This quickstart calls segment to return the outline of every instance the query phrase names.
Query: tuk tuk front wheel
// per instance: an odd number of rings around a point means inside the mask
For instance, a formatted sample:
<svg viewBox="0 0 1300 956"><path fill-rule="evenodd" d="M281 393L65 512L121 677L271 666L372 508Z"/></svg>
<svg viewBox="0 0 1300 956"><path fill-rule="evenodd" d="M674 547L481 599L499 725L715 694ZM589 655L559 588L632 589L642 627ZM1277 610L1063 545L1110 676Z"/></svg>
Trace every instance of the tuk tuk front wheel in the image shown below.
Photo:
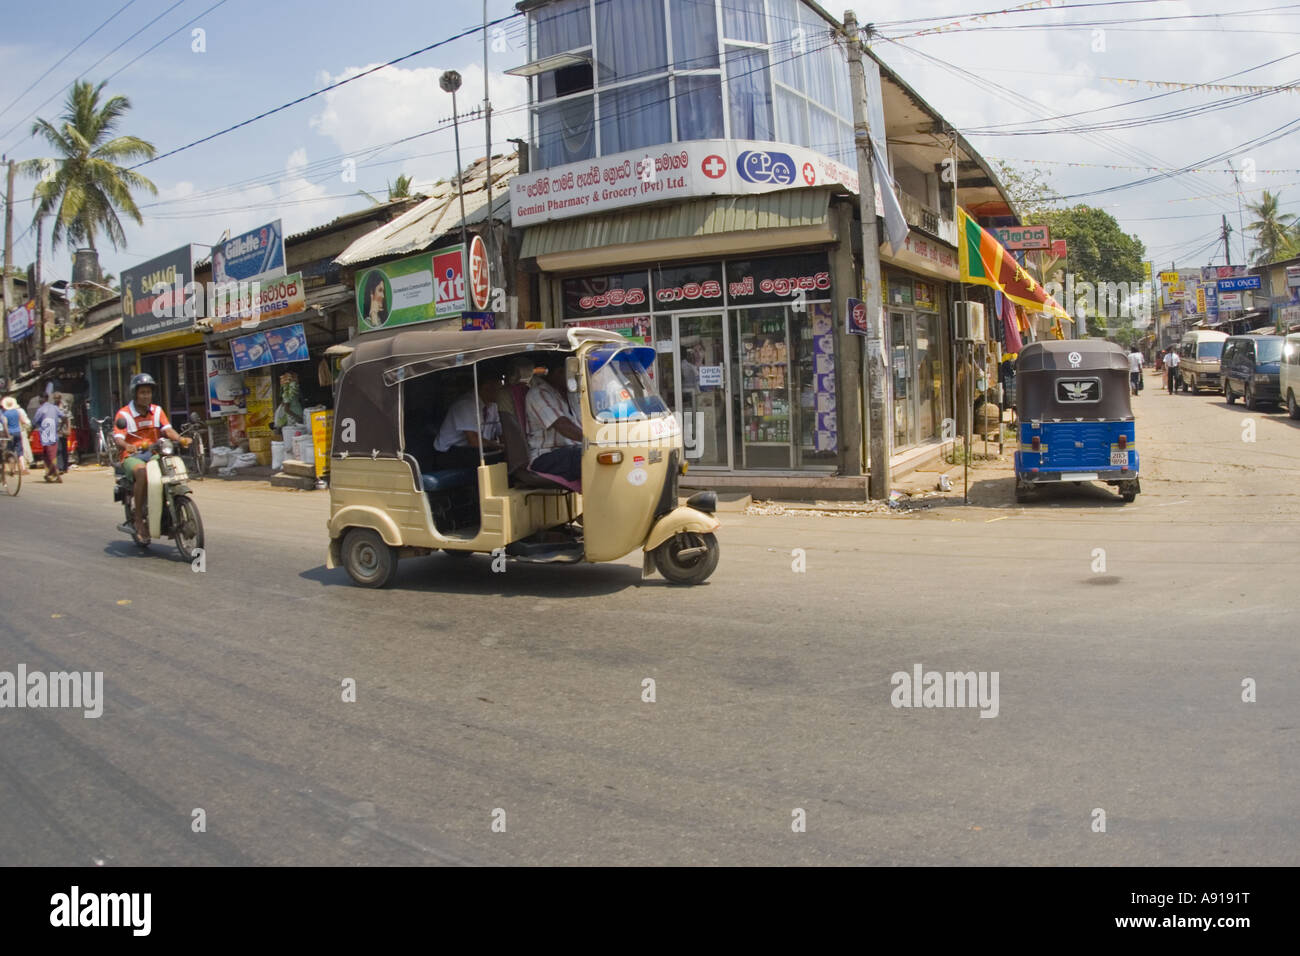
<svg viewBox="0 0 1300 956"><path fill-rule="evenodd" d="M343 539L341 551L342 563L353 581L359 586L371 588L382 588L391 583L396 571L397 560L393 550L375 530L367 528L352 528L347 531Z"/></svg>
<svg viewBox="0 0 1300 956"><path fill-rule="evenodd" d="M691 585L700 584L708 578L716 568L720 557L720 549L715 535L711 533L683 532L673 536L653 551L656 566L666 580L675 585Z"/></svg>

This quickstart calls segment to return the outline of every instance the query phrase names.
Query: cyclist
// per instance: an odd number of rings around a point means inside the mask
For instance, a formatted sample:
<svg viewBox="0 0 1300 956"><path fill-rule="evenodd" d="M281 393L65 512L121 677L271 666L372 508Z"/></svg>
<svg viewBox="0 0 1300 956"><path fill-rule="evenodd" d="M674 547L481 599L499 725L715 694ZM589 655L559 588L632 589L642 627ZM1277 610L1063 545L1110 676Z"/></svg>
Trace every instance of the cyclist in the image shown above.
<svg viewBox="0 0 1300 956"><path fill-rule="evenodd" d="M181 436L171 427L167 415L160 406L151 403L156 382L148 373L139 373L130 380L132 400L118 411L115 417L113 435L114 441L122 453L122 469L133 479L133 510L136 534L142 544L150 542L146 517L147 479L146 463L153 455L147 450L161 435L188 447L192 439Z"/></svg>
<svg viewBox="0 0 1300 956"><path fill-rule="evenodd" d="M25 454L24 439L32 424L26 414L12 396L6 396L0 403L0 436L9 440L9 448L17 455L19 471L25 475L29 472Z"/></svg>

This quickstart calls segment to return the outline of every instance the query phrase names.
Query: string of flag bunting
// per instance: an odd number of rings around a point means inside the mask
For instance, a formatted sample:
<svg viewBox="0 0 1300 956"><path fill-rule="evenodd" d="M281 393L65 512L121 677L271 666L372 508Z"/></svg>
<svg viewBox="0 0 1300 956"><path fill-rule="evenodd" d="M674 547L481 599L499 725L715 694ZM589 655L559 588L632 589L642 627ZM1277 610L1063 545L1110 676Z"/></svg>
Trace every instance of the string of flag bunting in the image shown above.
<svg viewBox="0 0 1300 956"><path fill-rule="evenodd" d="M1023 3L1006 9L977 16L958 19L945 24L920 30L906 36L913 37L946 32L968 24L984 22L995 16L1022 11L1052 7L1056 0L1030 0L1030 2Z"/></svg>
<svg viewBox="0 0 1300 956"><path fill-rule="evenodd" d="M1151 89L1183 91L1192 90L1203 90L1228 93L1247 93L1300 92L1300 84L1266 85L1245 85L1210 83L1191 83L1172 81L1143 80L1139 79L1099 76L1098 79L1127 87L1136 88L1144 85Z"/></svg>
<svg viewBox="0 0 1300 956"><path fill-rule="evenodd" d="M1171 172L1216 173L1232 174L1234 170L1229 168L1195 167L1189 169L1181 167L1163 167L1132 165L1092 163L986 156L986 158L1001 161L1039 165L1103 169L1123 171L1152 172ZM1300 173L1300 168L1257 169L1253 170L1256 175L1275 175ZM1236 173L1241 174L1242 170L1237 168Z"/></svg>

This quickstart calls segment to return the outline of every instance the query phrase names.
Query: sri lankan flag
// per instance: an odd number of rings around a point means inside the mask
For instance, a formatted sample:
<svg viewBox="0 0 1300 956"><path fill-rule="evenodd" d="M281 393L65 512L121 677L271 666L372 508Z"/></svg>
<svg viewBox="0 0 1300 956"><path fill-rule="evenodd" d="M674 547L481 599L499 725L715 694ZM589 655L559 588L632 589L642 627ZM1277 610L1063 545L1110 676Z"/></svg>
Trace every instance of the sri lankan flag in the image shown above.
<svg viewBox="0 0 1300 956"><path fill-rule="evenodd" d="M984 229L962 209L958 207L960 277L962 281L989 286L1000 291L1013 302L1032 312L1046 312L1059 319L1069 320L1070 316L1025 270L994 236Z"/></svg>

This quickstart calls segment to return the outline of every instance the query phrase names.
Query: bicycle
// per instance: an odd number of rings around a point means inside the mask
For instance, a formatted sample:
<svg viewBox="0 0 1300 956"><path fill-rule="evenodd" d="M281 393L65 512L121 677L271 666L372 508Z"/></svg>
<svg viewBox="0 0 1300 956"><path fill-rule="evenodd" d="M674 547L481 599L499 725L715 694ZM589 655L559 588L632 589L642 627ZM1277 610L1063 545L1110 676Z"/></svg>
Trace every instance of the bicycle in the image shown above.
<svg viewBox="0 0 1300 956"><path fill-rule="evenodd" d="M0 483L3 487L3 491L10 496L18 496L21 487L23 464L20 451L17 453L10 448L11 440L6 437L0 440L0 448L4 449L0 457Z"/></svg>
<svg viewBox="0 0 1300 956"><path fill-rule="evenodd" d="M190 422L179 429L179 435L191 438L191 444L187 450L183 449L181 454L186 463L186 467L190 477L202 480L206 473L208 461L205 436L206 430L205 426L196 422Z"/></svg>
<svg viewBox="0 0 1300 956"><path fill-rule="evenodd" d="M112 420L112 416L92 419L96 432L96 464L111 467L114 463L115 457L114 453L115 445L108 425Z"/></svg>

